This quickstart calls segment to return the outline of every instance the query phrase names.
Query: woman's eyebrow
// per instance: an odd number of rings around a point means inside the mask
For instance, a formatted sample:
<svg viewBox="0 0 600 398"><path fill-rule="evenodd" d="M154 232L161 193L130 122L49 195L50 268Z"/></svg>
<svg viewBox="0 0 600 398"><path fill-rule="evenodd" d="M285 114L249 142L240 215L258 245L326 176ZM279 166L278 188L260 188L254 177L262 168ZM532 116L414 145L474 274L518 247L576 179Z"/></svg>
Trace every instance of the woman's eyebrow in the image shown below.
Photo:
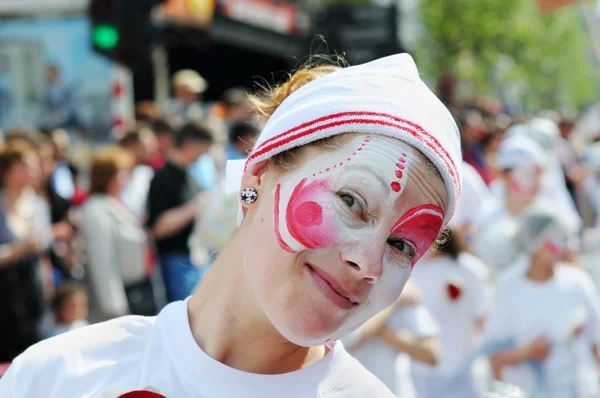
<svg viewBox="0 0 600 398"><path fill-rule="evenodd" d="M376 180L381 184L382 188L382 189L386 189L388 186L388 184L379 173L376 173L374 169L367 165L358 165L354 167L358 170L368 172L374 175L375 179Z"/></svg>

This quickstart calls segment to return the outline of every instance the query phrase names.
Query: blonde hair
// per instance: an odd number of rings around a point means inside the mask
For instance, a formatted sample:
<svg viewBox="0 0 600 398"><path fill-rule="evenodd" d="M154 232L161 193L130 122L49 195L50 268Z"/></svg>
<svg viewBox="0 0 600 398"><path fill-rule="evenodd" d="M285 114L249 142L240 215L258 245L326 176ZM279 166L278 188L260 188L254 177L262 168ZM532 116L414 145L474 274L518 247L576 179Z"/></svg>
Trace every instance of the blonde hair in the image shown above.
<svg viewBox="0 0 600 398"><path fill-rule="evenodd" d="M268 85L262 86L262 92L249 96L250 102L259 117L267 121L283 101L296 91L307 84L320 78L324 77L345 67L347 63L341 55L332 56L324 55L313 55L299 68L294 72L287 74L287 80L277 85L272 86ZM269 166L282 171L290 171L302 161L305 150L309 148L317 148L332 152L352 139L354 135L350 133L324 138L300 147L294 148L274 156L270 159Z"/></svg>

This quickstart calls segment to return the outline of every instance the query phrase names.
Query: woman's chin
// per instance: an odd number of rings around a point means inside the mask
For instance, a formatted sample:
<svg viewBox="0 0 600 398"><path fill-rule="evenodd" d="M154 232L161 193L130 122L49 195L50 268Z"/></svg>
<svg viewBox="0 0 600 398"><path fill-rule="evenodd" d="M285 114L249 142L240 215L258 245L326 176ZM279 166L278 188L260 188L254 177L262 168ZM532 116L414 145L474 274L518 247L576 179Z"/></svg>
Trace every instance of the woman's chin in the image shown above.
<svg viewBox="0 0 600 398"><path fill-rule="evenodd" d="M277 327L278 331L289 341L297 345L307 347L312 347L322 345L334 339L334 335L339 330L340 325L331 323L331 320L325 322L304 319L304 321L299 320L293 320L285 325L280 325L283 327Z"/></svg>

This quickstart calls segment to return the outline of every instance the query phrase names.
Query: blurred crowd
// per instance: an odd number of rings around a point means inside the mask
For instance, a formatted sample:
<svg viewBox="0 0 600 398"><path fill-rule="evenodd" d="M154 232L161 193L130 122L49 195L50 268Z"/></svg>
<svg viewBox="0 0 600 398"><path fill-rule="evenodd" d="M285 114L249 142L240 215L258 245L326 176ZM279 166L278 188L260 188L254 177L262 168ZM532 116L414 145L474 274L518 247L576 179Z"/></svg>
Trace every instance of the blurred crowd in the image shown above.
<svg viewBox="0 0 600 398"><path fill-rule="evenodd" d="M600 142L577 148L570 137L579 115L570 111L544 111L526 118L475 106L451 107L460 125L463 149L462 196L457 212L437 249L417 264L407 288L393 307L381 313L344 340L351 353L401 397L481 397L492 380L500 380L545 397L600 397L600 300L598 289L600 274ZM208 84L196 71L182 70L172 77L173 98L163 105L145 101L136 105L136 122L114 135L112 143L95 149L88 165L75 164L71 158L72 119L47 115L54 121L35 131L13 128L4 133L0 158L0 315L7 327L0 328L0 362L9 361L36 341L85 325L128 314L155 315L166 303L186 298L200 282L236 227L238 197L225 192L226 161L244 159L262 127L245 88L229 88L217 103L207 106L201 97ZM47 98L57 110L70 102L58 86Z"/></svg>
<svg viewBox="0 0 600 398"><path fill-rule="evenodd" d="M38 132L15 127L3 134L0 156L0 318L6 326L0 330L0 362L9 361L29 346L39 340L74 328L128 314L155 315L166 303L187 297L200 282L216 253L236 226L237 201L220 196L226 161L245 158L259 131L246 90L242 88L230 88L217 103L207 108L201 98L208 84L196 71L184 70L175 74L173 81L174 97L165 104L142 102L136 108L136 122L114 133L111 143L94 148L87 165L76 164L70 156L77 129L65 118L50 127L44 123ZM208 197L215 203L229 204L230 211L209 206Z"/></svg>

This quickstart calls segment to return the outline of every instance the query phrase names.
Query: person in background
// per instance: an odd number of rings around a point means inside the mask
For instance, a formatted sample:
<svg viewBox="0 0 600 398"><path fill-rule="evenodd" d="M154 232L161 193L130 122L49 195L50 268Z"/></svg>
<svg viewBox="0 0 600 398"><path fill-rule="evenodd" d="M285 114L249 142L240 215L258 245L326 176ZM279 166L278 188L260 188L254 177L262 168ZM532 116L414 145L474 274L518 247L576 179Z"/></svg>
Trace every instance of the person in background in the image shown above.
<svg viewBox="0 0 600 398"><path fill-rule="evenodd" d="M76 110L77 105L74 90L61 79L61 71L57 65L50 65L47 69L47 87L41 104L39 125L52 130L73 127L78 125Z"/></svg>
<svg viewBox="0 0 600 398"><path fill-rule="evenodd" d="M71 200L74 193L73 179L69 168L68 153L71 143L69 134L64 130L58 129L50 132L50 138L54 146L55 162L56 162L54 171L51 178L51 184L56 193L66 200Z"/></svg>
<svg viewBox="0 0 600 398"><path fill-rule="evenodd" d="M150 128L155 134L157 142L157 151L150 156L148 163L154 170L158 170L166 164L168 152L170 151L173 146L175 130L170 122L165 119L155 119L150 123Z"/></svg>
<svg viewBox="0 0 600 398"><path fill-rule="evenodd" d="M519 226L513 242L525 256L523 263L504 271L498 281L497 302L486 325L485 342L505 346L490 356L495 378L518 387L535 396L550 398L600 397L600 384L598 378L598 363L600 359L600 298L589 275L581 269L563 263L567 252L568 234L558 209L552 202L537 202L526 210L519 221Z"/></svg>
<svg viewBox="0 0 600 398"><path fill-rule="evenodd" d="M31 345L40 340L40 333L39 329L45 305L38 261L42 248L35 234L35 209L20 200L30 184L29 162L33 155L31 148L20 143L15 143L0 153L0 307L0 317L3 325L0 329L0 362L9 362Z"/></svg>
<svg viewBox="0 0 600 398"><path fill-rule="evenodd" d="M438 339L439 331L437 323L422 303L420 297L421 293L416 285L409 282L396 302L390 307L376 315L355 331L342 340L350 353L354 357L399 397L411 397L413 393L408 386L401 383L397 366L398 353L406 353L416 362L422 362L432 367L438 362L440 348Z"/></svg>
<svg viewBox="0 0 600 398"><path fill-rule="evenodd" d="M71 201L64 198L56 192L55 187L52 183L52 179L57 169L57 163L56 146L46 135L40 134L35 137L34 142L41 161L42 169L42 180L41 185L38 191L39 196L44 200L49 208L50 214L50 220L52 224L52 246L50 249L50 258L55 271L54 278L56 283L60 283L61 280L70 278L72 265L69 256L70 249L74 235L74 231L73 226L69 217L71 206ZM70 170L64 177L72 176Z"/></svg>
<svg viewBox="0 0 600 398"><path fill-rule="evenodd" d="M98 152L94 157L90 170L90 196L82 207L82 230L86 245L89 278L96 308L91 308L93 320L112 318L130 313L140 315L154 315L158 310L156 302L155 287L153 279L156 268L153 249L149 237L140 220L119 201L119 197L127 183L134 163L133 157L121 147L108 147Z"/></svg>
<svg viewBox="0 0 600 398"><path fill-rule="evenodd" d="M84 203L87 198L88 194L86 189L82 185L80 180L81 172L79 167L72 163L69 165L69 169L73 177L74 193L72 200L73 206L78 207Z"/></svg>
<svg viewBox="0 0 600 398"><path fill-rule="evenodd" d="M234 124L240 122L250 122L254 115L254 110L249 99L248 91L244 88L238 87L233 87L225 91L222 96L222 101L226 108L226 112L224 116L224 120L227 126L230 127Z"/></svg>
<svg viewBox="0 0 600 398"><path fill-rule="evenodd" d="M89 314L88 297L84 289L73 283L66 283L58 287L52 302L52 309L54 316L54 326L48 337L52 337L81 327L87 326L89 323L87 319Z"/></svg>
<svg viewBox="0 0 600 398"><path fill-rule="evenodd" d="M161 271L166 290L168 302L186 299L201 280L200 270L192 265L188 243L189 238L193 230L194 220L200 210L199 201L201 188L194 178L189 174L188 169L198 158L209 151L214 139L209 131L201 124L188 124L181 129L175 137L175 147L170 151L166 165L156 173L151 182L147 201L148 211L148 224L155 238L160 261Z"/></svg>
<svg viewBox="0 0 600 398"><path fill-rule="evenodd" d="M423 304L438 323L440 330L439 338L441 343L440 361L434 366L425 366L415 362L412 367L412 374L418 398L475 398L479 397L472 375L471 368L463 369L470 355L476 348L476 343L483 326L484 319L489 306L486 291L486 265L478 264L470 257L463 257L466 252L466 245L459 231L449 230L447 241L427 258L420 261L413 271L411 279L422 293Z"/></svg>
<svg viewBox="0 0 600 398"><path fill-rule="evenodd" d="M134 160L134 166L129 181L127 185L120 195L121 202L135 215L142 220L146 217L146 205L150 183L155 173L152 167L147 164L150 156L150 148L155 140L155 137L151 130L145 129L138 129L140 130L127 132L119 141L119 145L130 153Z"/></svg>
<svg viewBox="0 0 600 398"><path fill-rule="evenodd" d="M495 199L487 201L482 205L477 218L473 220L475 224L474 228L477 232L473 238L472 248L476 255L495 270L500 270L507 266L514 260L510 242L510 231L515 229L517 221L525 209L540 198L542 181L545 170L547 156L539 146L524 134L511 132L499 148L496 158L496 164L500 177L490 185L490 189ZM490 250L490 246L503 249Z"/></svg>
<svg viewBox="0 0 600 398"><path fill-rule="evenodd" d="M174 74L172 81L172 85L175 97L166 103L163 110L164 114L172 118L180 126L190 122L201 120L204 116L204 112L201 104L202 98L202 94L207 90L208 84L204 78L194 70L180 70Z"/></svg>
<svg viewBox="0 0 600 398"><path fill-rule="evenodd" d="M484 135L485 127L483 120L480 113L473 110L462 113L459 119L462 126L461 133L461 140L463 159L477 170L488 185L491 181L491 177L488 170L481 143L481 139Z"/></svg>
<svg viewBox="0 0 600 398"><path fill-rule="evenodd" d="M229 134L229 143L226 149L227 160L245 159L252 149L255 141L258 136L259 132L258 128L253 124L246 122L237 122L232 125Z"/></svg>

